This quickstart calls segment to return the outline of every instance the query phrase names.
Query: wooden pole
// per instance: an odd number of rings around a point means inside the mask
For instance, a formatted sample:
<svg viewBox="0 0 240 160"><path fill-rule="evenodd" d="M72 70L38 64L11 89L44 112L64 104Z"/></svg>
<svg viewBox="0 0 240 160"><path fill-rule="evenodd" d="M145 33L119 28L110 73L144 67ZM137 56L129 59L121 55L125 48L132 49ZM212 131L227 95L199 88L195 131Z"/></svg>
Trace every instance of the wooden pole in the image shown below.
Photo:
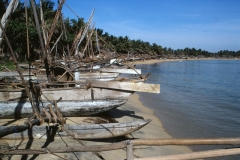
<svg viewBox="0 0 240 160"><path fill-rule="evenodd" d="M78 152L94 152L105 151L121 149L126 147L126 143L124 142L119 142L119 143L104 145L86 146L73 146L61 147L51 148L47 148L45 149L52 153L61 153ZM16 155L33 154L46 154L47 152L42 149L20 149L12 150L4 149L0 149L0 154L12 155Z"/></svg>
<svg viewBox="0 0 240 160"><path fill-rule="evenodd" d="M40 0L40 14L41 26L43 34L44 43L46 46L47 42L47 31L45 25L45 23L43 15L42 4L42 0Z"/></svg>
<svg viewBox="0 0 240 160"><path fill-rule="evenodd" d="M66 0L61 0L61 2L59 4L56 14L52 23L52 24L49 34L47 38L47 43L45 47L47 47L44 49L49 50L49 47L48 49L50 41L52 37L56 24L57 20L58 20L59 16L61 13L62 7L65 1Z"/></svg>
<svg viewBox="0 0 240 160"><path fill-rule="evenodd" d="M11 46L7 36L5 32L5 30L3 30L3 33L8 46L10 50L10 53L12 57L17 70L21 79L25 89L30 102L32 107L33 114L35 114L35 116L40 117L40 113L32 98L32 96L31 96L29 88L25 80L24 79L23 75L20 69L18 62ZM0 28L3 29L1 23L0 24Z"/></svg>
<svg viewBox="0 0 240 160"><path fill-rule="evenodd" d="M25 15L26 19L25 17L26 21L26 31L27 35L26 39L27 43L27 55L29 56L27 56L29 64L29 72L29 76L30 74L31 72L31 67L30 56L29 41L28 25L28 19L27 4L27 0L25 0ZM30 76L29 77L29 79L32 77Z"/></svg>
<svg viewBox="0 0 240 160"><path fill-rule="evenodd" d="M86 35L86 34L88 31L88 29L92 21L92 18L95 10L94 8L87 23L85 28L84 29L82 35L81 33L81 37L78 43L77 44L76 48L75 55L78 55L78 48L82 41Z"/></svg>
<svg viewBox="0 0 240 160"><path fill-rule="evenodd" d="M64 20L61 12L60 16L63 28L63 33L64 31L65 38L67 42L67 49L68 63L70 69L71 67L71 62L70 64L71 59L70 56L70 52L68 38L65 25Z"/></svg>
<svg viewBox="0 0 240 160"><path fill-rule="evenodd" d="M231 145L240 144L240 138L218 138L206 139L208 138L202 139L178 139L171 138L167 139L145 139L133 140L132 143L135 146L143 145L152 146L172 145Z"/></svg>
<svg viewBox="0 0 240 160"><path fill-rule="evenodd" d="M126 140L127 150L126 154L127 152L127 160L133 160L133 148L132 144L130 140L128 140L127 142Z"/></svg>
<svg viewBox="0 0 240 160"><path fill-rule="evenodd" d="M40 26L39 23L37 14L36 10L35 1L33 0L29 0L31 1L32 9L33 9L34 17L36 25L37 30L40 43L41 49L41 51L44 56L44 62L46 70L46 74L47 74L48 81L51 81L51 76L49 75L51 75L49 70L49 66L47 57L44 46L43 41L41 34Z"/></svg>
<svg viewBox="0 0 240 160"><path fill-rule="evenodd" d="M78 34L75 35L72 45L70 52L70 57L77 48L78 42L80 40L82 33L82 27L81 27L78 33Z"/></svg>
<svg viewBox="0 0 240 160"><path fill-rule="evenodd" d="M27 40L27 48L28 60L30 58L30 54L29 45L29 41L28 28L28 21L27 17L28 19L27 5L27 0L25 0L25 10L26 22L26 26Z"/></svg>
<svg viewBox="0 0 240 160"><path fill-rule="evenodd" d="M111 51L114 51L117 55L118 56L120 55L112 48L111 47L105 40L104 42L104 39L100 36L98 34L98 38L99 36L101 40L111 49L113 50Z"/></svg>
<svg viewBox="0 0 240 160"><path fill-rule="evenodd" d="M174 145L235 145L240 144L240 138L217 138L213 139L153 139L147 140L149 139L139 140L132 140L131 142L133 146L143 146L141 145L149 146L153 146ZM123 141L117 143L104 145L78 146L73 146L50 148L45 148L50 152L55 153L59 153L80 152L97 152L114 150L126 148L127 146L127 141ZM34 154L43 154L47 153L44 150L40 149L33 149L35 150L27 149L20 149L14 150L2 149L1 151L0 149L0 153L9 155L13 155ZM222 152L230 152L227 154L240 154L240 148L239 150L229 149L223 149ZM13 128L11 128L13 132L11 133L15 133ZM37 122L38 119L33 120ZM45 117L45 121L48 120Z"/></svg>
<svg viewBox="0 0 240 160"><path fill-rule="evenodd" d="M95 23L94 24L91 31L89 36L87 37L87 41L83 51L83 54L85 54L85 52L87 48L87 47L89 44L89 42L93 33L94 29Z"/></svg>
<svg viewBox="0 0 240 160"><path fill-rule="evenodd" d="M193 159L206 158L210 158L223 156L227 156L240 154L240 148L234 148L230 149L220 149L216 150L202 151L190 153L186 153L182 154L172 155L156 157L140 158L134 159L137 160L186 160Z"/></svg>

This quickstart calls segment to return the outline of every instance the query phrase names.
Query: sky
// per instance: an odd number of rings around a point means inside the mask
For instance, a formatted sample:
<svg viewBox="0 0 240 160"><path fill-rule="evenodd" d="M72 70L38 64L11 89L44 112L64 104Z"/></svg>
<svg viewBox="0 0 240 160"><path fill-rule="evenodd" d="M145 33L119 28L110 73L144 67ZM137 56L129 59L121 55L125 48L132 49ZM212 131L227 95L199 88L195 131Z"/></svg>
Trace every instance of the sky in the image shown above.
<svg viewBox="0 0 240 160"><path fill-rule="evenodd" d="M75 14L87 21L93 9L95 9L93 20L96 28L104 29L103 31L115 36L127 36L132 40L137 40L139 39L146 42L155 43L164 47L175 49L193 48L205 50L211 52L217 52L221 50L227 50L236 51L240 50L240 0L66 0L66 4L76 13L74 14L65 4L62 11L64 16L65 17L76 19L77 17ZM58 0L53 0L56 5Z"/></svg>

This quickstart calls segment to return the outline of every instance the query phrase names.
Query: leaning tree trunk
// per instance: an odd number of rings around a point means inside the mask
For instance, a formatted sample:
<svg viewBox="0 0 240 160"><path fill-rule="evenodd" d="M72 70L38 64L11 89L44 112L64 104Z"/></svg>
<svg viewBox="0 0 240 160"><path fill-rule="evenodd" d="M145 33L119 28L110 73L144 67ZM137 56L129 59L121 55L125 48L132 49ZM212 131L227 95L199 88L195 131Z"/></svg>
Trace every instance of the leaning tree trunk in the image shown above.
<svg viewBox="0 0 240 160"><path fill-rule="evenodd" d="M13 13L17 7L19 2L19 0L11 0L10 4L9 5L6 10L6 11L3 15L1 21L1 25L4 30L5 28L7 23L10 17L11 13ZM3 35L3 31L0 27L0 44L1 46Z"/></svg>

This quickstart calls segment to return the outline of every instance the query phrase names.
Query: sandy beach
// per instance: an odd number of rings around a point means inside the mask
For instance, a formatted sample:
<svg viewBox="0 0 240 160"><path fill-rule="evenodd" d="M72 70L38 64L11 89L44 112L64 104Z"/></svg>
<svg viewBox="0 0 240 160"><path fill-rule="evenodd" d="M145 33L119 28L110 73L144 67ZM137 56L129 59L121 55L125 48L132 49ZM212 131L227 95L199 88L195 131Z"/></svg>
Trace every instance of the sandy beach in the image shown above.
<svg viewBox="0 0 240 160"><path fill-rule="evenodd" d="M133 61L128 63L131 64L137 64L135 65L144 64L152 64L166 62L172 62L185 60L187 59L152 59L152 60L138 61Z"/></svg>
<svg viewBox="0 0 240 160"><path fill-rule="evenodd" d="M82 144L86 145L90 145L111 144L115 142L118 142L129 139L152 139L171 138L169 134L165 131L162 124L158 118L154 115L154 111L150 109L145 106L140 102L138 94L134 93L124 105L116 109L102 115L100 116L108 116L113 118L119 122L133 121L137 119L150 119L152 120L149 124L137 131L127 136L108 139L104 139L95 141L87 140L81 140L81 143L71 138L65 138L63 139L58 137L54 139L55 140L47 145L45 138L36 139L32 140L1 140L0 143L5 145L6 143L10 146L14 146L19 149L38 149L42 147L73 146L81 146ZM149 146L141 146L137 147L134 147L134 158L151 157L165 155L169 155L183 153L187 153L192 152L188 147L184 146L155 146L157 147ZM122 149L120 150L107 151L96 153L84 152L66 153L56 154L61 157L67 159L104 159L109 160L126 159L126 151ZM23 158L28 159L53 159L62 159L57 156L50 154L46 154L44 155L32 155L24 156L18 155L14 156L10 159L19 159ZM149 61L136 61L131 63L136 64L148 64L164 62L169 61L180 61L178 60L151 60ZM1 119L0 122L1 125L7 125L22 124L24 120L20 120L16 121L11 120ZM75 122L82 123L87 123L83 121L89 117L82 117L80 118L72 117L67 119L67 123L71 123Z"/></svg>

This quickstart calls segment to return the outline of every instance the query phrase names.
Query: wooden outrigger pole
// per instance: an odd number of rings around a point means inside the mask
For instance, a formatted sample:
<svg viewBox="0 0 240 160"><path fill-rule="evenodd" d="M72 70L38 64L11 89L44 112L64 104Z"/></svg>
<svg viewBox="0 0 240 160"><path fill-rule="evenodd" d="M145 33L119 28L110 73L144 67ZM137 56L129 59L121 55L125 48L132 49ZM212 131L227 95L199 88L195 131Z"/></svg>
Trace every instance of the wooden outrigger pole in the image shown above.
<svg viewBox="0 0 240 160"><path fill-rule="evenodd" d="M53 34L56 24L57 21L61 13L62 7L65 1L66 0L62 0L59 5L55 16L53 21L52 26L50 30L49 34L47 38L47 43L45 47L45 48L47 51L48 53L49 51L49 44Z"/></svg>
<svg viewBox="0 0 240 160"><path fill-rule="evenodd" d="M94 13L95 10L93 10L87 23L85 28L84 29L80 39L78 43L77 44L75 54L76 55L80 56L79 55L78 50L79 52L78 48L82 41L86 35L89 27L90 27Z"/></svg>
<svg viewBox="0 0 240 160"><path fill-rule="evenodd" d="M40 116L41 118L40 113L32 98L32 96L31 96L29 88L25 80L24 79L23 75L21 71L16 57L11 46L7 36L5 32L5 30L3 30L3 33L8 46L10 50L10 53L13 59L14 63L16 67L16 69L18 72L24 86L28 97L29 97L29 100L31 104L33 112L34 113L36 117L40 118ZM2 24L1 26L1 22L0 25L1 29L3 29Z"/></svg>
<svg viewBox="0 0 240 160"><path fill-rule="evenodd" d="M86 52L88 45L89 47L89 43L93 33L95 24L94 24L90 33L91 34L87 36L87 41L83 51L83 54L85 54L85 50Z"/></svg>
<svg viewBox="0 0 240 160"><path fill-rule="evenodd" d="M4 35L5 39L10 50L10 53L12 57L17 70L24 86L26 90L26 92L32 107L32 110L36 117L40 117L40 114L38 109L33 101L32 96L31 96L29 88L25 80L24 79L23 75L18 64L17 59L14 53L7 36L5 30L5 26L10 15L16 8L18 4L19 1L17 0L12 0L10 3L9 7L8 7L6 12L3 17L4 21L3 26L1 21L0 26L1 35Z"/></svg>
<svg viewBox="0 0 240 160"><path fill-rule="evenodd" d="M72 147L70 146L64 147L60 146L55 148L51 147L44 148L38 149L14 149L16 150L8 149L1 149L0 152L5 155L11 155L38 154L59 153L82 152L95 152L108 151L122 149L127 148L126 151L127 160L131 160L135 159L133 155L133 147L138 146L153 146L176 145L233 145L240 144L240 138L225 138L203 139L176 139L172 138L170 139L147 139L129 140L111 144L103 145L94 145L76 146ZM173 159L175 160L205 158L217 157L224 156L235 155L240 154L240 148L231 148L229 149L219 149L213 150L188 153L155 157L138 158L135 160L151 160L155 159L162 160L169 160Z"/></svg>
<svg viewBox="0 0 240 160"><path fill-rule="evenodd" d="M34 0L30 0L32 7L34 15L34 17L36 25L37 30L40 43L41 49L41 53L42 51L45 66L46 70L46 74L47 74L48 81L51 81L51 74L49 68L48 60L47 55L44 48L45 48L43 42L42 36L41 34L39 22L36 10L35 2Z"/></svg>

